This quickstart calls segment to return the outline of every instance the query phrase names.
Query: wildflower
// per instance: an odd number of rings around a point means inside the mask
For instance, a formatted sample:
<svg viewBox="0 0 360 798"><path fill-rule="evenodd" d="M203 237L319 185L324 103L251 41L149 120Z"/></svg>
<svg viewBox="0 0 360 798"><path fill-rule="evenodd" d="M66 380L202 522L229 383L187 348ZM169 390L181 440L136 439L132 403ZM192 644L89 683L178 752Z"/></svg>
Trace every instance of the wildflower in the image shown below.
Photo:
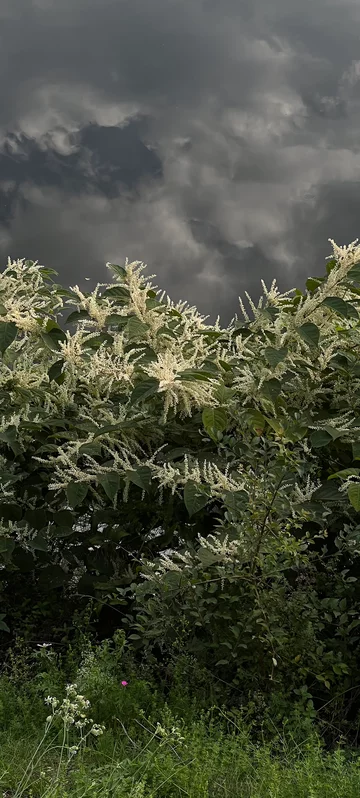
<svg viewBox="0 0 360 798"><path fill-rule="evenodd" d="M128 682L124 680L121 682L122 687L123 685L125 688L128 684Z"/></svg>
<svg viewBox="0 0 360 798"><path fill-rule="evenodd" d="M91 734L97 737L102 735L106 727L98 724L93 724L93 725L90 731Z"/></svg>

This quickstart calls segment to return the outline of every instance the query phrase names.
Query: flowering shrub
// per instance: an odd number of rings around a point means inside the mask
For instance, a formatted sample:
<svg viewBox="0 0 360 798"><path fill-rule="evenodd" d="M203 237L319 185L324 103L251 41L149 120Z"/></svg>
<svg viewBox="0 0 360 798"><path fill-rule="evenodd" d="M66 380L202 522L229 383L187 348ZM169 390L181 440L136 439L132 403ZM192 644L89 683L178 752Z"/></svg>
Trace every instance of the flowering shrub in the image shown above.
<svg viewBox="0 0 360 798"><path fill-rule="evenodd" d="M174 303L145 277L143 264L108 265L114 279L86 294L77 286L66 291L53 281L53 273L30 261L10 262L0 276L0 556L3 567L3 608L10 623L21 614L31 588L37 601L42 588L60 591L62 607L71 596L92 595L115 609L119 624L131 626L133 644L171 646L182 622L187 645L216 669L225 668L227 680L243 682L247 673L268 690L277 679L305 695L309 683L348 689L358 661L358 572L360 489L359 297L360 293L360 248L356 242L342 248L333 243L325 277L308 279L305 289L281 293L274 282L257 303L240 301L241 320L236 316L226 328L206 324L206 319L184 302ZM64 325L60 315L73 308ZM136 628L133 621L134 600L137 604Z"/></svg>

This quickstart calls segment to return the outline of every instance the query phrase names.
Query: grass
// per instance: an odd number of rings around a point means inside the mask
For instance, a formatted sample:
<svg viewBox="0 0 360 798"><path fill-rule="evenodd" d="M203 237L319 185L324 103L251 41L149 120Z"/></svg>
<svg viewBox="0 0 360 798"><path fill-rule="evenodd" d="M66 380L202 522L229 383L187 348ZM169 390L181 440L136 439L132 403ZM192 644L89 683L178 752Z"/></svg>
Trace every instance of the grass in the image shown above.
<svg viewBox="0 0 360 798"><path fill-rule="evenodd" d="M105 733L96 737L79 728L69 722L62 709L69 674L49 651L38 652L35 668L31 669L25 659L0 677L0 798L108 798L271 798L357 798L360 794L360 756L340 745L333 752L326 752L314 728L298 734L296 728L286 733L275 732L272 741L254 733L240 711L230 713L219 707L208 710L201 709L187 692L186 685L177 685L167 696L148 679L122 660L122 649L110 651L106 644L95 651L88 650L74 676L79 694L91 699L91 722L106 724ZM59 698L58 715L48 722L49 708L43 702L48 694ZM21 676L22 672L27 674L27 682Z"/></svg>

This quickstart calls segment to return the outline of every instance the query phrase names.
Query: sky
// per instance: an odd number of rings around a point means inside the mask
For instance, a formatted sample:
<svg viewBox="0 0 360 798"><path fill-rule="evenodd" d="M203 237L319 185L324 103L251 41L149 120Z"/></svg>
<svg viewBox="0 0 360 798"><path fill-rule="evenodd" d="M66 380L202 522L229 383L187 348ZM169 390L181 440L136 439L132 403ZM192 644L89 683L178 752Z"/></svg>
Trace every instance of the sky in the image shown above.
<svg viewBox="0 0 360 798"><path fill-rule="evenodd" d="M155 283L175 300L188 300L213 322L219 314L225 325L239 309L237 297L247 291L256 299L261 291L261 277L268 284L276 277L281 290L303 286L307 276L323 274L330 250L329 237L344 245L360 236L360 2L350 0L162 0L0 0L0 258L4 266L8 257L33 259L57 270L62 284L90 286L108 278L105 262L123 263L125 259L145 261Z"/></svg>

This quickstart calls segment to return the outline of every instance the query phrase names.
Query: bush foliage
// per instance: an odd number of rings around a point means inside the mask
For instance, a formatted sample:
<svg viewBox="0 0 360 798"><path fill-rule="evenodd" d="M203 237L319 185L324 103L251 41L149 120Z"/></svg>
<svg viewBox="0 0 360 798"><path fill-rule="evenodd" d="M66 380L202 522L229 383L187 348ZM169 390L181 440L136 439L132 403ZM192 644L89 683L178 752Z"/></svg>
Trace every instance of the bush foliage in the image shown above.
<svg viewBox="0 0 360 798"><path fill-rule="evenodd" d="M30 637L71 635L73 612L92 598L101 612L99 625L125 628L133 648L152 661L171 658L178 650L213 674L225 697L276 696L292 701L311 717L318 711L326 723L355 728L358 709L357 676L359 668L360 426L360 383L359 348L360 248L356 242L347 247L334 246L324 277L308 279L305 289L281 294L274 282L255 305L247 295L248 311L240 299L241 320L236 316L226 328L206 324L206 319L185 303L174 303L145 277L143 264L108 265L114 281L85 294L77 285L66 291L54 281L55 273L31 261L10 262L0 276L0 544L3 636L20 632Z"/></svg>

